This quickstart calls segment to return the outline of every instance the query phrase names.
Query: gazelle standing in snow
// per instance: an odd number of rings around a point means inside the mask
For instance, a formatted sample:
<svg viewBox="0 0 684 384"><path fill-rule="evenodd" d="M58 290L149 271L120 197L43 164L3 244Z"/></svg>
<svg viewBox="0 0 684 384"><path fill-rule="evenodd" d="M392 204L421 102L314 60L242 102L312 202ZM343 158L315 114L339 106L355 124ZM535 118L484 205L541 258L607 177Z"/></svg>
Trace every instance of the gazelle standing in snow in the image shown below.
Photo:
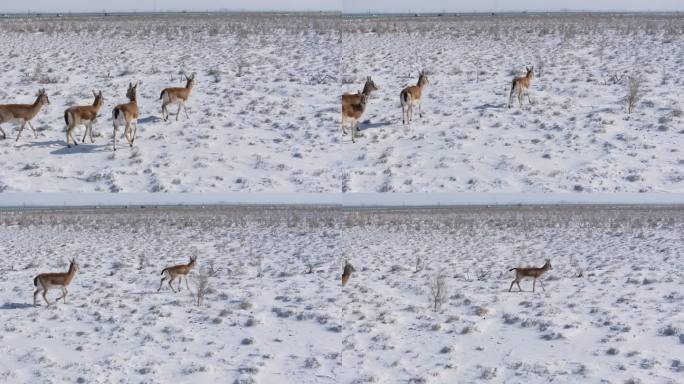
<svg viewBox="0 0 684 384"><path fill-rule="evenodd" d="M422 114L421 99L423 90L428 83L429 83L427 73L424 71L420 71L417 85L404 88L400 93L400 102L402 110L402 124L406 124L407 120L409 124L412 119L414 105L418 107L419 115L422 119Z"/></svg>
<svg viewBox="0 0 684 384"><path fill-rule="evenodd" d="M17 135L16 141L18 141L23 130L27 123L33 131L35 137L37 138L37 133L31 122L31 121L39 112L44 105L50 104L48 96L46 93L45 89L40 89L36 96L36 101L32 104L16 104L0 105L0 124L8 122L20 122L22 124ZM6 135L0 126L0 133L2 133L2 138L6 140Z"/></svg>
<svg viewBox="0 0 684 384"><path fill-rule="evenodd" d="M515 94L517 97L521 108L522 104L523 95L527 93L528 101L531 105L532 103L530 98L529 89L531 83L534 78L534 67L526 67L526 76L520 77L515 77L512 81L511 89L509 97L508 108L512 107L511 106L511 102Z"/></svg>
<svg viewBox="0 0 684 384"><path fill-rule="evenodd" d="M175 266L164 268L160 274L167 276L162 277L158 291L160 291L164 282L168 277L169 279L168 283L174 293L177 292L172 285L172 283L177 277L179 278L178 287L178 291L180 291L182 278L185 277L186 284L186 288L190 289L189 288L187 280L187 276L195 266L197 257L195 256L189 258L189 262L186 264L175 265Z"/></svg>
<svg viewBox="0 0 684 384"><path fill-rule="evenodd" d="M171 104L178 104L178 110L176 116L176 122L178 120L182 106L187 118L189 118L185 104L187 101L195 84L195 79L196 73L194 73L189 77L185 75L186 81L186 86L183 88L178 87L172 88L167 88L162 91L160 95L160 100L162 100L162 119L167 122L169 114L167 108Z"/></svg>
<svg viewBox="0 0 684 384"><path fill-rule="evenodd" d="M34 285L36 289L34 293L34 306L37 306L36 296L42 291L42 295L48 306L50 303L46 297L48 290L55 288L60 288L62 292L62 296L56 299L56 301L63 298L65 304L67 293L68 295L67 286L70 284L79 268L78 264L76 263L75 259L71 259L68 271L67 272L53 273L46 273L40 274L34 278Z"/></svg>
<svg viewBox="0 0 684 384"><path fill-rule="evenodd" d="M89 132L91 143L95 143L92 134L92 126L97 118L104 101L102 91L98 93L93 90L92 92L95 98L93 104L89 106L76 106L68 108L64 113L64 118L67 126L66 133L66 142L68 147L70 148L69 139L76 145L78 145L76 141L73 137L72 132L77 125L85 125L85 131L82 142L85 142L86 136Z"/></svg>
<svg viewBox="0 0 684 384"><path fill-rule="evenodd" d="M553 269L549 259L547 259L542 267L537 267L515 268L510 269L509 271L516 270L516 276L514 280L511 284L509 288L509 292L512 290L513 284L516 284L521 292L522 290L520 286L519 281L526 277L530 277L534 279L533 286L533 293L535 290L536 281L547 271ZM540 279L540 285L544 291L545 290L542 284Z"/></svg>
<svg viewBox="0 0 684 384"><path fill-rule="evenodd" d="M352 272L356 272L353 266L347 260L344 267L343 272L341 279L343 287L345 285L346 285L349 280L351 276Z"/></svg>
<svg viewBox="0 0 684 384"><path fill-rule="evenodd" d="M130 83L126 95L129 100L129 103L117 105L113 110L113 119L114 137L113 148L115 152L118 136L118 129L119 125L125 125L124 136L131 147L132 147L137 131L137 120L139 116L139 112L137 104L137 87L139 83L134 84ZM131 125L135 125L135 130L132 129Z"/></svg>
<svg viewBox="0 0 684 384"><path fill-rule="evenodd" d="M343 137L346 133L345 126L345 120L352 120L352 142L355 142L355 135L358 130L358 121L365 110L368 99L373 91L380 89L375 84L370 75L366 79L363 90L355 94L343 94L341 99L342 107L342 131Z"/></svg>

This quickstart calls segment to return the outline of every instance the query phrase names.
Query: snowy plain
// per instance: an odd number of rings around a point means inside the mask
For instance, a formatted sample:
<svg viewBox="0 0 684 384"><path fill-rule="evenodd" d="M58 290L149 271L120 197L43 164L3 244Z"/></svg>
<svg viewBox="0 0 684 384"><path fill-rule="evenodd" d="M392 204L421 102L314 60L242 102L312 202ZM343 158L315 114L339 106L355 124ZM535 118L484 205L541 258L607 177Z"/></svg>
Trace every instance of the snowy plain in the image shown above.
<svg viewBox="0 0 684 384"><path fill-rule="evenodd" d="M684 217L681 207L525 207L414 209L262 208L210 207L200 208L63 209L6 211L0 213L0 254L4 255L0 285L0 382L23 383L87 382L100 383L130 381L150 383L177 382L298 383L400 383L507 382L678 383L684 373L681 352L684 327L682 266ZM65 270L68 257L76 257L82 268L69 288L68 304L32 307L33 277L40 272ZM174 294L166 286L157 294L161 268L186 261L189 255L198 255L199 267L190 275L190 290ZM529 279L521 284L525 292L507 292L515 266L540 265L548 257L553 265L533 294ZM446 283L445 302L434 312L428 287L440 274ZM200 272L209 273L209 291L202 306L194 305ZM345 258L357 269L343 288L339 278Z"/></svg>
<svg viewBox="0 0 684 384"><path fill-rule="evenodd" d="M338 158L332 150L339 139L332 123L337 111L339 39L335 26L338 19L327 15L289 16L239 14L218 16L167 16L81 17L0 20L0 48L8 54L0 65L0 103L32 103L39 88L46 88L51 103L34 120L38 139L27 129L16 143L16 125L2 124L9 138L0 142L0 191L211 192L328 192L339 191ZM70 149L65 146L64 110L72 105L92 104L92 89L104 91L105 104L94 127L95 144L87 142ZM137 139L133 148L123 147L117 154L112 151L112 110L115 105L126 102L125 94L128 83L140 81L138 103L141 112ZM187 104L190 120L183 114L175 121L176 106L171 106L170 122L160 120L160 93L163 88L185 86L182 75L197 72L197 83ZM82 126L73 134L80 142L83 132Z"/></svg>
<svg viewBox="0 0 684 384"><path fill-rule="evenodd" d="M362 88L365 77L370 75L379 89L371 97L361 125L362 136L354 146L347 135L343 142L345 161L342 190L355 192L602 192L684 191L682 144L684 140L684 77L684 18L680 15L532 15L528 16L481 16L355 19L344 20L341 78L344 91L354 92ZM399 92L406 86L416 84L419 70L427 70L429 82L422 97L423 119L416 112L411 125L402 125ZM535 74L530 93L533 105L507 107L512 77L525 75L525 66L534 66ZM625 102L629 76L641 78L641 99L632 115L627 113Z"/></svg>
<svg viewBox="0 0 684 384"><path fill-rule="evenodd" d="M335 214L329 210L215 208L209 209L124 209L0 212L0 252L4 259L0 287L0 383L110 383L121 382L164 383L173 382L236 383L336 383L342 337L339 311L335 300L339 295L337 263L340 235ZM81 266L68 290L67 304L32 306L33 277L40 271L63 271L73 256ZM186 262L193 255L198 256L198 267L190 274L190 292L183 282L180 293L173 293L166 284L157 292L163 267ZM194 305L200 271L208 272L209 290L201 307ZM60 293L53 291L48 296L52 302Z"/></svg>

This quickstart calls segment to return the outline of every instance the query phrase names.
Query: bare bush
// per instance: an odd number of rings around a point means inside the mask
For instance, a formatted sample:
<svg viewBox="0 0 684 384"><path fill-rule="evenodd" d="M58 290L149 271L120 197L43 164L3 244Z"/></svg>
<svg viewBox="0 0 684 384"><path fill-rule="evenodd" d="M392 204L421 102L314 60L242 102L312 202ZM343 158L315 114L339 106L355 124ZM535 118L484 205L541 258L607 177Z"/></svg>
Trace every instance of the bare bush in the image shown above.
<svg viewBox="0 0 684 384"><path fill-rule="evenodd" d="M433 311L437 312L446 301L447 297L447 286L445 277L442 275L437 275L430 283L430 297Z"/></svg>
<svg viewBox="0 0 684 384"><path fill-rule="evenodd" d="M210 278L209 272L207 268L202 267L199 271L197 286L197 294L196 292L197 300L197 306L201 306L207 293L209 289L209 276Z"/></svg>
<svg viewBox="0 0 684 384"><path fill-rule="evenodd" d="M642 96L642 89L643 79L638 76L631 76L628 78L627 97L627 101L628 113L631 114L640 100Z"/></svg>

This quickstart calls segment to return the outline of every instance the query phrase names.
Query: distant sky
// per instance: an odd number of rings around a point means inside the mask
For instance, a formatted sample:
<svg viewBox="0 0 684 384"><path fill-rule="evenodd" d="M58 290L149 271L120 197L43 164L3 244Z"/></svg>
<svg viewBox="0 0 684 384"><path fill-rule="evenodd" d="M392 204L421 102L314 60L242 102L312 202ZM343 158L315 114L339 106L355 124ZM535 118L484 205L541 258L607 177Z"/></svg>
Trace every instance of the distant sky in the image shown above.
<svg viewBox="0 0 684 384"><path fill-rule="evenodd" d="M552 0L422 0L418 1L412 0L343 0L344 13L375 12L428 12L453 11L461 12L482 11L556 11L565 9L576 10L588 10L597 11L601 10L622 11L668 11L675 10L684 11L684 0Z"/></svg>
<svg viewBox="0 0 684 384"><path fill-rule="evenodd" d="M342 0L116 0L112 1L92 0L0 0L0 12L25 12L29 10L36 12L99 12L103 10L117 12L117 11L192 10L202 11L207 10L275 10L298 11L306 10L317 11L340 11L342 6Z"/></svg>

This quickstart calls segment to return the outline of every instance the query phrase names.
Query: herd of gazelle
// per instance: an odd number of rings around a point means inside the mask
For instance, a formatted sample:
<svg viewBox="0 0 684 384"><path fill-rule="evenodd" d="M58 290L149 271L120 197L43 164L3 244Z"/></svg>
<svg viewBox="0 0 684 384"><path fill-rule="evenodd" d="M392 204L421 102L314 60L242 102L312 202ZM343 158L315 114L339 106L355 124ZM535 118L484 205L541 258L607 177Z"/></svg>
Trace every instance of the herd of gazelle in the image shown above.
<svg viewBox="0 0 684 384"><path fill-rule="evenodd" d="M97 92L93 90L94 101L92 105L76 106L64 110L64 118L66 125L66 145L71 148L71 143L78 145L73 136L73 130L78 126L85 125L85 132L82 142L89 136L93 144L92 129L104 102L102 91ZM130 102L118 105L112 110L113 128L113 149L116 150L119 126L124 126L124 136L128 144L132 147L137 133L137 121L139 117L139 111L137 101L137 88L139 84L129 83L126 96ZM37 133L31 122L45 104L49 104L49 99L45 89L41 89L38 93L35 102L31 104L12 104L0 105L0 124L12 122L21 124L16 140L18 141L25 126L29 125L37 139ZM167 121L169 116L168 105L178 104L177 121L182 108L189 119L189 116L185 104L188 100L195 83L195 74L188 76L184 75L186 80L186 87L172 87L164 89L160 95L162 120ZM6 135L0 125L0 132L2 139L6 139Z"/></svg>
<svg viewBox="0 0 684 384"><path fill-rule="evenodd" d="M34 292L34 306L37 306L37 295L42 292L42 296L48 306L51 304L48 300L46 295L50 289L61 289L62 295L56 301L63 299L66 304L67 288L74 278L76 273L80 269L75 259L71 259L67 272L43 273L36 276L33 281L36 288ZM188 276L196 265L197 257L189 257L188 263L176 265L164 268L161 272L162 277L158 291L162 289L164 281L168 281L168 285L174 293L180 291L182 279L185 278L186 283L186 287L189 291ZM536 281L547 271L553 269L548 258L542 267L523 267L510 269L509 271L516 271L515 278L511 284L509 293L515 283L522 292L519 282L523 279L527 277L533 278L533 292L535 291ZM341 280L342 286L346 285L351 277L352 273L356 271L349 261L345 261ZM177 291L172 284L175 279L178 279ZM543 286L540 279L540 284L544 290Z"/></svg>
<svg viewBox="0 0 684 384"><path fill-rule="evenodd" d="M542 267L521 267L508 269L511 271L516 271L515 278L508 289L510 293L514 284L517 284L520 291L523 291L519 283L521 280L528 277L533 279L533 292L535 292L536 282L545 272L553 269L549 259L547 259ZM341 277L342 286L346 285L351 277L352 273L356 271L347 259L345 263ZM545 290L540 280L539 280L543 290Z"/></svg>
<svg viewBox="0 0 684 384"><path fill-rule="evenodd" d="M42 296L47 305L51 305L47 298L48 291L52 289L60 289L63 295L56 299L56 301L62 299L66 304L66 297L68 293L67 288L74 278L77 271L79 271L79 267L75 260L71 258L67 272L43 273L36 276L33 281L36 288L34 292L34 306L37 306L37 295L42 292ZM180 291L182 278L185 277L186 285L189 291L187 279L188 275L195 266L197 257L195 256L190 258L188 263L171 266L163 269L161 273L163 275L158 291L161 290L163 282L168 278L168 283L175 294L177 292L171 284L178 277L178 291Z"/></svg>
<svg viewBox="0 0 684 384"><path fill-rule="evenodd" d="M351 134L352 142L355 142L356 134L359 131L358 124L366 109L369 98L372 92L379 89L370 76L367 76L363 90L354 94L346 93L342 95L341 102L341 120L342 136L346 135L347 131L345 126L347 122L351 122ZM429 84L428 74L423 70L419 72L418 81L416 85L406 87L401 91L399 96L402 113L402 124L406 124L411 122L413 118L413 109L417 107L419 115L422 119L422 112L421 101L424 88ZM532 104L529 93L529 88L534 77L534 67L526 67L526 75L521 77L514 77L512 81L508 105L510 109L513 97L517 97L521 107L523 98L526 93L529 103Z"/></svg>

